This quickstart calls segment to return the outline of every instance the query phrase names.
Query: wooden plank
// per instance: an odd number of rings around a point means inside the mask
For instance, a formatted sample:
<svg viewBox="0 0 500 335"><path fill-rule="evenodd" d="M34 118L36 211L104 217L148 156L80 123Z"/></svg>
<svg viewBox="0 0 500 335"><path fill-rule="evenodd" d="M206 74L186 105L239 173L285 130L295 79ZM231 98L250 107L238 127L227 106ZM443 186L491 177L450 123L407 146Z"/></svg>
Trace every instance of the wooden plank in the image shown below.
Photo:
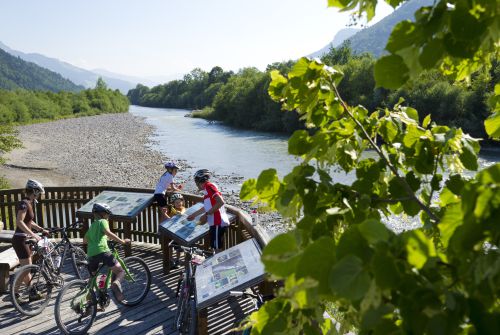
<svg viewBox="0 0 500 335"><path fill-rule="evenodd" d="M7 193L6 192L7 201L12 204L7 204L8 220L8 228L14 230L16 226L16 218L15 207L17 203L13 194Z"/></svg>

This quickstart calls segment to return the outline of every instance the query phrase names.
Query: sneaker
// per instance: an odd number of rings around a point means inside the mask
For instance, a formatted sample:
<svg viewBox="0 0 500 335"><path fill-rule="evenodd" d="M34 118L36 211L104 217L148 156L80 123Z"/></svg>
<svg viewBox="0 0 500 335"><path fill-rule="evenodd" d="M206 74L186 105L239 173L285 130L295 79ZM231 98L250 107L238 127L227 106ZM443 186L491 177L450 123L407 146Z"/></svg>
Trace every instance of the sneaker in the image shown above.
<svg viewBox="0 0 500 335"><path fill-rule="evenodd" d="M19 293L15 293L15 299L18 303L19 304L25 304L29 302L29 299L27 297L23 296Z"/></svg>
<svg viewBox="0 0 500 335"><path fill-rule="evenodd" d="M30 291L29 300L30 302L42 300L46 297L46 295L37 291L32 291L31 293Z"/></svg>
<svg viewBox="0 0 500 335"><path fill-rule="evenodd" d="M118 302L122 302L124 300L124 296L122 291L121 284L118 282L113 282L111 285L111 287L116 298Z"/></svg>

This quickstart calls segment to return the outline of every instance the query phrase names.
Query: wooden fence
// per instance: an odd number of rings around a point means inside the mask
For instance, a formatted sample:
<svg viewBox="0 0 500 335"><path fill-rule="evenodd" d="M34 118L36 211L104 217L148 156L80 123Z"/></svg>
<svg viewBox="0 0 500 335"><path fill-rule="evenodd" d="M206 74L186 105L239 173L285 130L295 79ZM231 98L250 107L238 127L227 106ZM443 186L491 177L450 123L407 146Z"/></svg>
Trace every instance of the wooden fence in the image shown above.
<svg viewBox="0 0 500 335"><path fill-rule="evenodd" d="M36 205L35 212L37 223L46 228L66 226L77 221L76 214L77 210L104 190L114 191L148 193L153 193L153 189L131 188L100 186L95 187L83 186L81 187L45 187L45 193ZM236 218L225 236L225 247L231 247L251 237L256 237L263 247L270 238L263 230L256 228L251 225L249 216L243 211L233 206L227 206L228 212L235 214ZM155 202L142 211L131 225L131 241L159 244L160 240L158 233L159 211ZM0 190L0 218L5 224L4 230L15 230L16 212L16 206L22 198L24 189L10 189L8 190ZM187 208L196 203L202 201L202 197L190 194L183 194ZM124 234L124 222L113 220L113 231L119 234ZM80 230L72 232L71 238L82 238L82 232Z"/></svg>

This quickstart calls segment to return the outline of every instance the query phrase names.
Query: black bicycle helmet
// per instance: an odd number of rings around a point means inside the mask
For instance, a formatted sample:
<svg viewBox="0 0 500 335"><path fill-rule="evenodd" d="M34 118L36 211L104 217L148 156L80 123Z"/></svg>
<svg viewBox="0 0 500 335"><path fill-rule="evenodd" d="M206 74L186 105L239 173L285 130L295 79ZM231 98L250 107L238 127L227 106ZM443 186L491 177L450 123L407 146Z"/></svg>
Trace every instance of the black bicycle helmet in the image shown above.
<svg viewBox="0 0 500 335"><path fill-rule="evenodd" d="M43 185L39 182L35 180L30 180L32 179L28 180L25 188L28 190L32 190L36 192L35 193L39 194L40 193L45 193Z"/></svg>
<svg viewBox="0 0 500 335"><path fill-rule="evenodd" d="M196 183L202 183L210 179L210 172L206 169L199 169L194 175L194 179Z"/></svg>
<svg viewBox="0 0 500 335"><path fill-rule="evenodd" d="M171 199L170 197L172 203L176 200L180 199L183 200L185 199L183 197L182 194L178 193L174 193L171 197Z"/></svg>
<svg viewBox="0 0 500 335"><path fill-rule="evenodd" d="M111 215L112 214L110 206L106 204L102 203L94 203L92 210L92 212L97 213L101 213L103 212L107 213Z"/></svg>

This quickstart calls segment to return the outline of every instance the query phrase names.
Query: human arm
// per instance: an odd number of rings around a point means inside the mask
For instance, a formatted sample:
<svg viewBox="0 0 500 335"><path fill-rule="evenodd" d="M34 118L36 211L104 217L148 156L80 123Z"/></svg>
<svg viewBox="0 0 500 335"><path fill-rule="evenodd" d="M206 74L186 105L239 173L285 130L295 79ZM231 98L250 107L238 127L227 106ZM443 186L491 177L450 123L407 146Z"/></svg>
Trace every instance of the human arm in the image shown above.
<svg viewBox="0 0 500 335"><path fill-rule="evenodd" d="M49 231L47 230L42 227L38 226L34 221L31 221L31 227L36 229L37 231L42 233L43 234L49 234Z"/></svg>
<svg viewBox="0 0 500 335"><path fill-rule="evenodd" d="M187 220L191 221L196 217L199 215L204 213L205 212L204 208L201 208L195 212L187 217Z"/></svg>
<svg viewBox="0 0 500 335"><path fill-rule="evenodd" d="M109 238L123 245L126 244L130 244L130 239L122 239L112 232L111 232L109 228L104 228L104 234Z"/></svg>

